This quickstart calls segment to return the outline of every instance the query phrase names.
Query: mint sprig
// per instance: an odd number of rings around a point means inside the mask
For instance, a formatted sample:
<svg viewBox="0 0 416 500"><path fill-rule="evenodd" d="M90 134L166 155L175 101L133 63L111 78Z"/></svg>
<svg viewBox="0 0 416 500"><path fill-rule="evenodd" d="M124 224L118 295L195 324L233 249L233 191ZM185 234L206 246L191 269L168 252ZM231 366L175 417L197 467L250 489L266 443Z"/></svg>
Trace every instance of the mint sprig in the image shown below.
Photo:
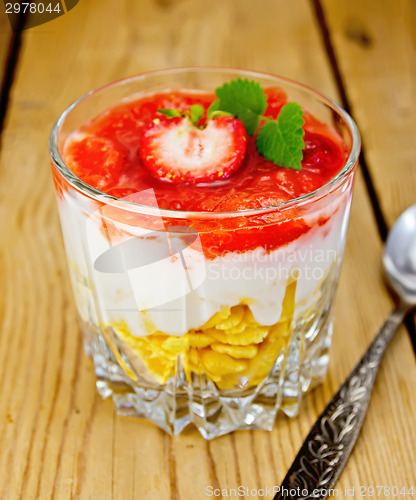
<svg viewBox="0 0 416 500"><path fill-rule="evenodd" d="M244 79L240 78L224 84L215 90L218 102L217 110L225 111L232 114L237 118L242 121L246 129L248 135L253 135L257 129L261 118L267 107L267 97L259 83L252 80Z"/></svg>
<svg viewBox="0 0 416 500"><path fill-rule="evenodd" d="M303 150L305 146L303 139L304 133L303 127L304 123L302 108L296 102L290 102L282 107L277 120L264 116L267 105L267 96L259 83L246 79L237 79L224 84L215 91L217 99L211 106L215 110L212 115L224 111L229 112L242 121L246 129L248 135L253 135L258 128L261 120L267 121L260 127L256 141L257 150L267 159L279 166L300 170L303 157Z"/></svg>
<svg viewBox="0 0 416 500"><path fill-rule="evenodd" d="M256 140L256 145L257 149L265 158L280 166L290 168L297 170L301 170L301 164L303 157L303 150L305 146L303 138L304 134L303 125L304 125L303 112L301 106L294 102L289 102L281 108L277 121L273 120L267 121L259 130Z"/></svg>

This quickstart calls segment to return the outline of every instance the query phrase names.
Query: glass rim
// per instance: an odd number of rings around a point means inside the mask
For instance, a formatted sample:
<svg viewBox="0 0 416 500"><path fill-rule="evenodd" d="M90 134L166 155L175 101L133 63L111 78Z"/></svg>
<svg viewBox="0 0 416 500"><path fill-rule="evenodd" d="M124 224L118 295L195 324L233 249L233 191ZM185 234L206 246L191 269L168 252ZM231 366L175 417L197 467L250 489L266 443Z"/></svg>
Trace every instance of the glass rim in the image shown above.
<svg viewBox="0 0 416 500"><path fill-rule="evenodd" d="M139 213L174 218L205 217L223 217L248 216L262 214L279 209L285 210L295 206L302 206L310 201L321 198L331 191L346 178L358 162L361 145L360 135L356 124L351 116L339 105L327 96L304 84L288 78L264 72L227 67L195 66L191 67L179 67L147 72L116 80L92 90L78 98L64 110L53 125L49 138L49 152L53 164L65 180L75 189L85 195L99 202L113 205L120 208ZM239 74L243 77L260 78L269 78L286 84L313 95L339 114L348 126L352 139L351 151L341 170L325 184L310 192L289 200L279 203L262 207L225 211L203 211L181 210L162 208L141 204L121 198L117 198L93 187L75 175L65 163L58 150L58 138L59 132L66 118L76 106L93 95L114 87L145 79L149 77L192 72L205 72L216 73L227 72Z"/></svg>

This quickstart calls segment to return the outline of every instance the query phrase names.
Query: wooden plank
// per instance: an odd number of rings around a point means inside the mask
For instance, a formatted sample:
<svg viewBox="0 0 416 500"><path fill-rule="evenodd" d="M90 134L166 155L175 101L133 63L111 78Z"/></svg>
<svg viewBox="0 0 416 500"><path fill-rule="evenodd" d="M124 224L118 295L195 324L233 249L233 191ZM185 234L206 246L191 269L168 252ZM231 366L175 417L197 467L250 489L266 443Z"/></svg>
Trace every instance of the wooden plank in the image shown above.
<svg viewBox="0 0 416 500"><path fill-rule="evenodd" d="M401 212L416 201L414 186L416 182L416 153L414 145L414 138L416 127L416 6L414 0L382 0L375 2L371 0L352 0L347 2L340 0L324 0L323 4L335 49L340 69L345 80L348 94L353 111L363 135L366 154L369 168L389 226Z"/></svg>
<svg viewBox="0 0 416 500"><path fill-rule="evenodd" d="M310 84L331 95L337 96L308 1L301 0L294 7L283 0L271 3L266 0L229 2L213 0L208 11L204 0L120 2L93 0L81 3L64 16L25 33L25 43L15 85L0 166L1 273L0 314L2 329L0 340L0 439L0 498L101 498L187 499L205 497L206 487L233 488L243 485L252 488L271 487L280 482L317 415L360 356L391 307L381 279L379 260L381 248L361 176L357 181L346 254L337 300L334 347L327 381L307 397L300 418L293 420L280 416L273 432L238 432L207 443L192 429L173 439L149 423L115 415L111 401L103 401L96 395L92 363L83 352L81 337L74 320L75 314L66 268L49 169L47 139L52 122L71 101L93 87L143 70L182 65L225 65L245 67L283 74ZM416 391L415 366L406 334L401 330L388 353L375 388L374 398L359 442L339 486L409 483L413 480L415 401L409 396Z"/></svg>

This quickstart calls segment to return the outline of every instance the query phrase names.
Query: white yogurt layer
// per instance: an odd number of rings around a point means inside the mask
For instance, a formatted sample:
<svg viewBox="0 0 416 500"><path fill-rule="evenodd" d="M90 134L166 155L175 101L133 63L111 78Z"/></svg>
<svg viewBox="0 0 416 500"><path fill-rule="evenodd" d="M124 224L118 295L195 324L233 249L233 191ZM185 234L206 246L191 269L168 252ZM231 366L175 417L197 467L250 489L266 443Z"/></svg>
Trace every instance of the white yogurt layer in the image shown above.
<svg viewBox="0 0 416 500"><path fill-rule="evenodd" d="M152 233L148 230L129 227L130 235L124 238L121 252L117 242L103 235L100 214L86 215L70 194L66 192L58 202L64 238L78 310L83 321L103 325L124 321L134 336L144 336L156 330L177 337L200 327L225 306L233 306L243 302L249 306L257 323L270 326L278 321L282 312L282 303L288 281L296 275L297 279L295 320L313 306L319 298L316 293L334 265L339 263L344 248L349 202L347 192L337 202L337 208L326 205L325 212L331 219L321 226L317 224L308 232L289 244L267 253L260 248L242 253L234 252L219 256L212 260L205 258L198 239L190 246L172 255L168 252L183 240L171 233L166 240L166 233ZM127 228L117 222L118 241Z"/></svg>

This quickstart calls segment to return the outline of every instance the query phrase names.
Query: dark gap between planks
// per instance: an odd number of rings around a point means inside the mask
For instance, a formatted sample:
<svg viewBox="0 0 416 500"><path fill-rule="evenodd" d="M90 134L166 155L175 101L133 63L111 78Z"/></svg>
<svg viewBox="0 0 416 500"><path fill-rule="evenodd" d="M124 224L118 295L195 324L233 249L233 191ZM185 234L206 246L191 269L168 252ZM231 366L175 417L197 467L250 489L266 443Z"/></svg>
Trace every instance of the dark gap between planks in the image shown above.
<svg viewBox="0 0 416 500"><path fill-rule="evenodd" d="M4 67L3 77L0 89L0 142L1 139L8 108L11 90L13 83L16 69L20 54L22 34L27 18L27 14L21 11L18 18L15 32L11 35L9 43L8 53Z"/></svg>

